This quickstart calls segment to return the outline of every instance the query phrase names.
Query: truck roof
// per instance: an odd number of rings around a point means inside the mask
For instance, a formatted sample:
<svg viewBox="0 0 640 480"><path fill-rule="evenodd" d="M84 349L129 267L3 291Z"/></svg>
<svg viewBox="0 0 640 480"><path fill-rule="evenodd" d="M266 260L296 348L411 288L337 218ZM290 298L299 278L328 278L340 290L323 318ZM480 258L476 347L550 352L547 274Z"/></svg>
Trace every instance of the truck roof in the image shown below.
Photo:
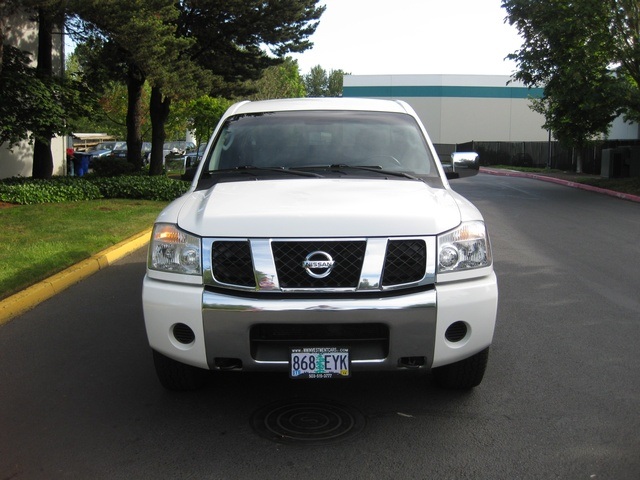
<svg viewBox="0 0 640 480"><path fill-rule="evenodd" d="M299 98L257 101L251 102L249 101L237 103L229 110L228 114L246 114L263 112L284 111L334 110L367 111L371 111L414 114L412 110L405 102L394 100L359 98L332 97L330 98Z"/></svg>

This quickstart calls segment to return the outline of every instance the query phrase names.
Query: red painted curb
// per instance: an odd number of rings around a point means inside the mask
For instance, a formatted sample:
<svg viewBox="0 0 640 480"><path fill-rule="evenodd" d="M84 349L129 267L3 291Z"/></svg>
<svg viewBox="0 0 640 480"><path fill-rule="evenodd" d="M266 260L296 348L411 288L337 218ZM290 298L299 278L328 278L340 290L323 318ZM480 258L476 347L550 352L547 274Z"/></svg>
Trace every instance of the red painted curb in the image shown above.
<svg viewBox="0 0 640 480"><path fill-rule="evenodd" d="M510 170L491 169L484 167L480 167L480 172L491 175L517 177L524 178L529 178L549 182L580 189L602 194L638 203L640 203L640 196L614 191L593 186L570 181L554 177Z"/></svg>

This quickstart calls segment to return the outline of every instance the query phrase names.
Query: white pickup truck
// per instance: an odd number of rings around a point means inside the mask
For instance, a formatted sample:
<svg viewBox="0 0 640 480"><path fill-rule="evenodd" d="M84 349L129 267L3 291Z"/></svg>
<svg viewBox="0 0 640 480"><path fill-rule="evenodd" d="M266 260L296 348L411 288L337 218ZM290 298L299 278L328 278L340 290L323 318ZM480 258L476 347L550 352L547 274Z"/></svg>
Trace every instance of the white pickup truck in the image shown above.
<svg viewBox="0 0 640 480"><path fill-rule="evenodd" d="M479 210L449 187L448 179L477 173L477 162L453 162L445 173L422 123L410 106L400 101L336 98L332 99L296 99L238 103L231 107L220 121L195 172L190 191L170 204L159 216L153 229L143 287L143 306L147 334L159 380L169 390L191 390L205 384L208 370L281 371L296 380L353 377L364 371L419 369L430 372L437 385L453 388L473 388L482 381L494 332L498 296L488 233Z"/></svg>

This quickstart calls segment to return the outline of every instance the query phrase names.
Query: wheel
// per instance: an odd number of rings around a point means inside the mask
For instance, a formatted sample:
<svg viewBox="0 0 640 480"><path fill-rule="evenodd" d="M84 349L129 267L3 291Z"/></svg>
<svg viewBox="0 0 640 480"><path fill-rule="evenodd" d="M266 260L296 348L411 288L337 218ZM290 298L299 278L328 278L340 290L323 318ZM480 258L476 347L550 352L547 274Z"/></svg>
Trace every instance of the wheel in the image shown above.
<svg viewBox="0 0 640 480"><path fill-rule="evenodd" d="M203 369L181 363L174 360L153 350L153 357L156 373L160 382L164 388L173 391L192 391L202 388L206 383L208 371Z"/></svg>
<svg viewBox="0 0 640 480"><path fill-rule="evenodd" d="M435 382L438 386L451 389L469 389L478 386L482 380L486 369L489 353L489 346L486 349L468 358L455 363L434 368L431 371Z"/></svg>

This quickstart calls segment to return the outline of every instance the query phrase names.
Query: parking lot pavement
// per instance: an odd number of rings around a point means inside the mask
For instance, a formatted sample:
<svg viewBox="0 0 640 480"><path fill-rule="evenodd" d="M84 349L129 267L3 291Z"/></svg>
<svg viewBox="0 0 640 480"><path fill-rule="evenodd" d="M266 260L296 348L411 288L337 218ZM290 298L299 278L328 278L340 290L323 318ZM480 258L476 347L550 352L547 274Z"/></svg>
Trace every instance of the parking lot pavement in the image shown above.
<svg viewBox="0 0 640 480"><path fill-rule="evenodd" d="M577 182L577 178L592 177L601 178L597 175L579 174L567 172L531 173L505 169L500 169L485 167L480 167L480 171L487 174L494 175L527 178L550 182L584 190L603 194L634 202L640 203L640 196L619 192L598 187Z"/></svg>

